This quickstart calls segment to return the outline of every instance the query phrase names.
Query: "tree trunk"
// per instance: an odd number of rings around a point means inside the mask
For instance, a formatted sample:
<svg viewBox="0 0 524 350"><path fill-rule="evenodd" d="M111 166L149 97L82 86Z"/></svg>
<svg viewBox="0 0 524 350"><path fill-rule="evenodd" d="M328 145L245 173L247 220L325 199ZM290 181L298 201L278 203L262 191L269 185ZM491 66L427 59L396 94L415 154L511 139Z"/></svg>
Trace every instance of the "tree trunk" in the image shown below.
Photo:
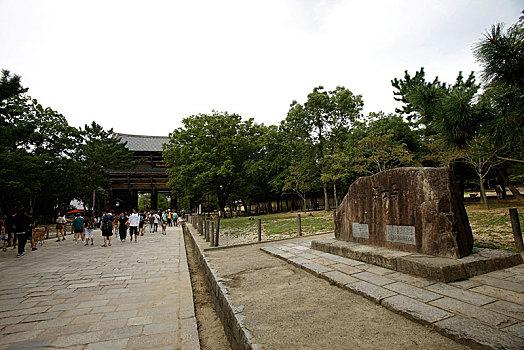
<svg viewBox="0 0 524 350"><path fill-rule="evenodd" d="M515 197L517 199L521 200L524 198L523 197L515 186L512 184L511 183L505 169L501 168L497 168L497 171L503 180L506 185Z"/></svg>
<svg viewBox="0 0 524 350"><path fill-rule="evenodd" d="M334 195L335 205L335 209L338 209L338 201L337 192L336 183L333 184Z"/></svg>
<svg viewBox="0 0 524 350"><path fill-rule="evenodd" d="M324 199L324 209L325 211L329 211L330 209L329 203L329 199L327 190L327 186L326 183L323 183Z"/></svg>
<svg viewBox="0 0 524 350"><path fill-rule="evenodd" d="M303 211L306 212L307 205L306 202L306 198L304 195L303 200Z"/></svg>
<svg viewBox="0 0 524 350"><path fill-rule="evenodd" d="M37 196L30 195L29 206L29 212L34 215L34 211L35 197Z"/></svg>
<svg viewBox="0 0 524 350"><path fill-rule="evenodd" d="M483 182L483 178L480 174L479 176L479 181L481 196L483 204L483 208L487 210L489 209L489 207L485 190Z"/></svg>

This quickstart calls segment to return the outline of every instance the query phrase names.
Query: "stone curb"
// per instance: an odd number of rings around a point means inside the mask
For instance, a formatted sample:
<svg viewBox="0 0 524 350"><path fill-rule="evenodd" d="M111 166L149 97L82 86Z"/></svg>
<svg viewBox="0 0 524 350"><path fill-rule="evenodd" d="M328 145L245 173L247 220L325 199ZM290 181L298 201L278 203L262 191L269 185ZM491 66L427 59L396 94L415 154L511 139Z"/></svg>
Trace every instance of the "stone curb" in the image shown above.
<svg viewBox="0 0 524 350"><path fill-rule="evenodd" d="M182 228L185 237L189 238L189 242L197 253L197 257L201 266L202 266L207 287L211 294L214 306L221 321L231 346L232 350L237 350L258 349L258 345L253 342L253 337L244 325L241 313L244 307L234 307L228 294L227 287L222 283L220 278L214 269L212 269L203 251L196 241L191 230L186 223L182 223Z"/></svg>
<svg viewBox="0 0 524 350"><path fill-rule="evenodd" d="M349 276L349 282L341 278L333 269L302 258L289 258L286 253L279 252L278 248L271 246L259 248L264 252L285 261L314 275L327 281L332 284L362 296L388 309L420 324L431 327L439 333L462 344L478 349L524 349L524 344L516 337L512 337L500 331L453 314L436 307L402 295L388 289Z"/></svg>

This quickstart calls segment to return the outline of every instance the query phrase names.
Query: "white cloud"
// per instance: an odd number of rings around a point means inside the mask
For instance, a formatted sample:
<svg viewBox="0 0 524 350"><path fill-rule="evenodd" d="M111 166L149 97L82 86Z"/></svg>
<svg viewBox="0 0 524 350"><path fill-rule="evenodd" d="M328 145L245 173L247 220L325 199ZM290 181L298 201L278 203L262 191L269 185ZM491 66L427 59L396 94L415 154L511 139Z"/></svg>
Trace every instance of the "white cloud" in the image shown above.
<svg viewBox="0 0 524 350"><path fill-rule="evenodd" d="M214 109L243 115L268 124L275 124L284 118L293 99L303 102L314 86L322 85L329 89L342 85L363 96L366 110L392 112L395 106L390 80L402 76L405 69L413 72L423 66L430 77L437 75L445 81L453 81L460 69L466 73L478 69L471 53L471 46L491 24L498 22L514 23L518 17L521 5L518 1L315 1L311 0L265 1L47 1L5 0L0 3L0 66L20 75L30 94L43 104L61 112L76 126L94 121L121 132L158 135L166 135L181 124L182 118Z"/></svg>

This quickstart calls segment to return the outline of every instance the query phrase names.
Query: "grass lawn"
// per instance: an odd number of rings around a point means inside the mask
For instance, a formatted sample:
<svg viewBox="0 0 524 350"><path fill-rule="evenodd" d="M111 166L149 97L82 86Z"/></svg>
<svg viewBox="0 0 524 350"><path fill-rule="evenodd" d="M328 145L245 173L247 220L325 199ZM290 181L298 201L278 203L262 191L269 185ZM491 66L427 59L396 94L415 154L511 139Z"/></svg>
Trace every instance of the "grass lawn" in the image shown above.
<svg viewBox="0 0 524 350"><path fill-rule="evenodd" d="M490 210L484 210L479 201L466 203L466 209L474 238L475 246L516 251L509 215L509 208L514 207L518 209L521 222L521 228L524 229L524 203L513 200L500 200L490 199ZM293 213L283 213L255 216L251 220L247 217L230 218L221 220L221 234L227 235L233 241L244 238L252 241L256 240L257 230L257 219L262 219L262 239L267 240L298 236L298 227L297 212ZM301 212L303 236L320 233L334 232L333 212L316 211L305 213Z"/></svg>
<svg viewBox="0 0 524 350"><path fill-rule="evenodd" d="M275 214L263 215L251 217L255 220L249 220L249 217L242 217L226 219L221 220L220 225L220 231L231 236L239 236L257 234L257 219L262 219L262 234L267 239L276 239L280 237L289 237L298 235L298 224L297 213L279 213ZM302 232L304 236L318 233L334 232L333 216L332 212L317 211L315 212L301 213Z"/></svg>
<svg viewBox="0 0 524 350"><path fill-rule="evenodd" d="M513 200L502 200L490 199L488 202L490 206L490 210L483 210L481 202L466 203L466 209L471 227L473 232L474 241L474 245L478 247L485 247L499 249L508 249L513 251L517 251L514 242L509 213L509 208L517 208L519 213L521 229L524 229L524 203Z"/></svg>

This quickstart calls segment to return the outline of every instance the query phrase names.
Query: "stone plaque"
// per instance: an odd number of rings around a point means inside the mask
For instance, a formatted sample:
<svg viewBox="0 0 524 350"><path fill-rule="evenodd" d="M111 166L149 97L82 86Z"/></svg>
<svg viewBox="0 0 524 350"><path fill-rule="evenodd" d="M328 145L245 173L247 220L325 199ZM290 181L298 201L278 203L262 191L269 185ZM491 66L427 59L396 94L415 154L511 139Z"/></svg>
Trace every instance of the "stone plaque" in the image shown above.
<svg viewBox="0 0 524 350"><path fill-rule="evenodd" d="M357 237L362 238L369 239L369 228L368 224L362 224L353 222L352 225L352 233L353 237Z"/></svg>
<svg viewBox="0 0 524 350"><path fill-rule="evenodd" d="M399 243L415 245L415 226L404 226L390 225L386 225L386 240L390 242L395 242Z"/></svg>
<svg viewBox="0 0 524 350"><path fill-rule="evenodd" d="M350 187L347 194L338 208L335 223L335 238L341 240L443 257L460 258L470 254L473 247L473 238L467 215L464 207L462 194L459 190L452 171L448 168L409 167L387 170L371 176L358 178Z"/></svg>

